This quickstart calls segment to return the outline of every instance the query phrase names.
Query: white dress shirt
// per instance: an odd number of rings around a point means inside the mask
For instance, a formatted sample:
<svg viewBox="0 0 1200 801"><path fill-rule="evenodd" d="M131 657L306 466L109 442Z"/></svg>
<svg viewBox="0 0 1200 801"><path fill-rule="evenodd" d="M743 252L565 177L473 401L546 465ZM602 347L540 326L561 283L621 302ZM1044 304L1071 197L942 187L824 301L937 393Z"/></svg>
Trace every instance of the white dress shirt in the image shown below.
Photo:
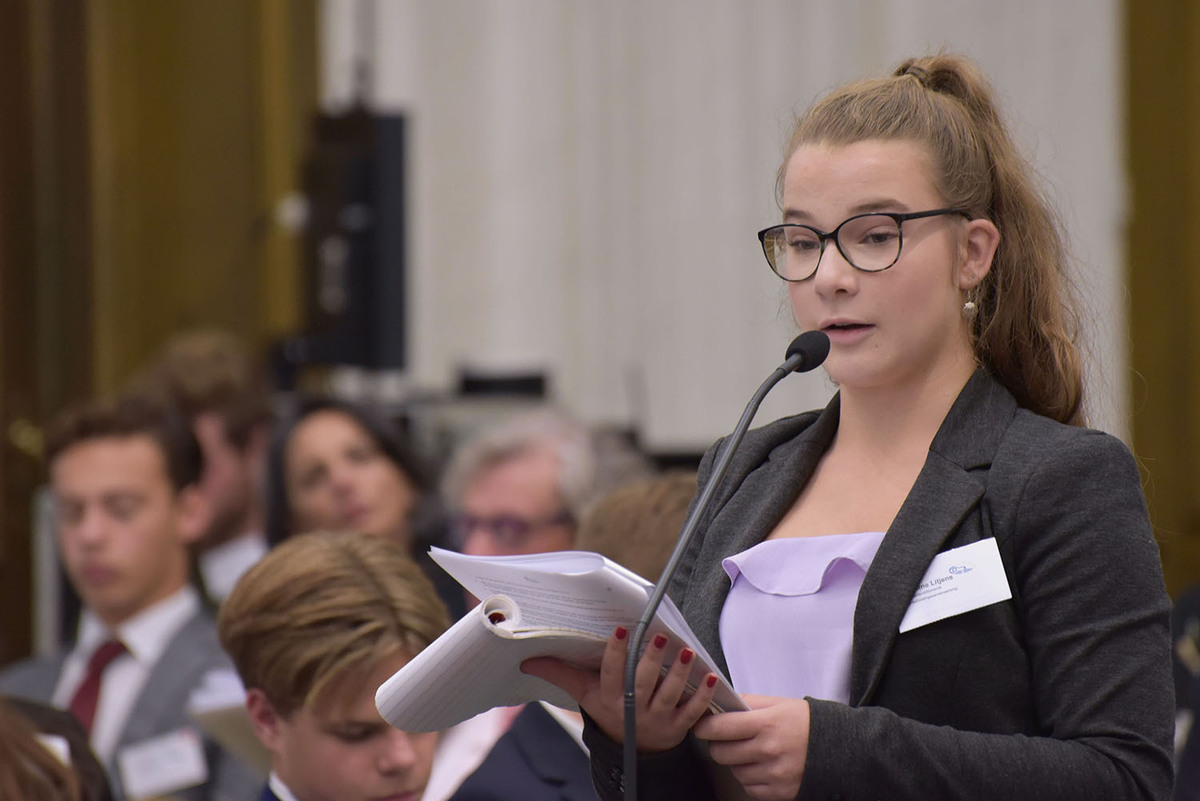
<svg viewBox="0 0 1200 801"><path fill-rule="evenodd" d="M198 593L188 584L175 593L134 616L111 631L92 611L85 609L81 617L76 645L67 657L53 697L53 705L66 709L75 693L84 680L90 655L103 643L115 637L125 644L127 651L113 660L104 673L90 739L93 750L102 763L108 763L113 756L122 730L153 668L171 639L201 608Z"/></svg>
<svg viewBox="0 0 1200 801"><path fill-rule="evenodd" d="M287 786L278 776L274 771L270 771L268 778L268 785L270 789L280 801L299 801Z"/></svg>
<svg viewBox="0 0 1200 801"><path fill-rule="evenodd" d="M230 595L234 587L243 574L266 554L268 546L265 536L259 532L252 532L237 537L199 553L197 565L209 597L215 603L221 603Z"/></svg>

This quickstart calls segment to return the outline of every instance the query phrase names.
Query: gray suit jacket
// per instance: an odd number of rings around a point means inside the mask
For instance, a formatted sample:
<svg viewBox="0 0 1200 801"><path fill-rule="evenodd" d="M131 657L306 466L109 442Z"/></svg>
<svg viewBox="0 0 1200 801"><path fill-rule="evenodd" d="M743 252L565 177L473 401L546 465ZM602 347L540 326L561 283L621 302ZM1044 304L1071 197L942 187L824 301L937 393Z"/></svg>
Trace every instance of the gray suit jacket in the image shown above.
<svg viewBox="0 0 1200 801"><path fill-rule="evenodd" d="M928 459L864 578L855 612L849 705L811 699L811 732L800 799L1095 799L1169 799L1173 707L1169 652L1169 605L1135 463L1121 442L1100 432L1062 425L1018 408L1010 394L982 370L967 383L932 443ZM765 539L789 508L833 439L838 421L838 398L823 411L782 419L748 434L670 590L707 650L725 668L717 627L729 584L720 561ZM1014 598L899 634L899 624L930 561L938 552L995 537ZM638 776L643 799L711 797L690 742L671 752L642 760ZM590 724L585 733L593 755L593 775L603 798L620 799L620 751ZM699 481L707 481L718 443L704 458Z"/></svg>
<svg viewBox="0 0 1200 801"><path fill-rule="evenodd" d="M212 669L233 667L219 645L214 623L206 612L200 612L187 622L173 638L152 670L142 691L132 708L116 750L186 727L199 731L186 712L187 701L203 676ZM171 792L172 797L187 801L255 801L264 778L206 738L204 744L209 776L207 784ZM62 652L48 658L27 660L8 667L0 673L0 692L49 703L68 654ZM106 766L115 799L126 798L121 776L114 758Z"/></svg>

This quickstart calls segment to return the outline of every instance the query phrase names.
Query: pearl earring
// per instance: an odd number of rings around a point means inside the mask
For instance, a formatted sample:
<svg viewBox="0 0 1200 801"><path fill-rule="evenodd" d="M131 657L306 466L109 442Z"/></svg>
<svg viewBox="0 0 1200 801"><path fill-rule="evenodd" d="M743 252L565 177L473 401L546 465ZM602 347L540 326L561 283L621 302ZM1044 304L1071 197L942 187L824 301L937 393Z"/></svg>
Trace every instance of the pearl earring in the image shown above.
<svg viewBox="0 0 1200 801"><path fill-rule="evenodd" d="M961 311L964 318L968 320L973 320L978 313L979 309L975 299L979 294L978 287L974 287L966 292L966 299L962 306Z"/></svg>

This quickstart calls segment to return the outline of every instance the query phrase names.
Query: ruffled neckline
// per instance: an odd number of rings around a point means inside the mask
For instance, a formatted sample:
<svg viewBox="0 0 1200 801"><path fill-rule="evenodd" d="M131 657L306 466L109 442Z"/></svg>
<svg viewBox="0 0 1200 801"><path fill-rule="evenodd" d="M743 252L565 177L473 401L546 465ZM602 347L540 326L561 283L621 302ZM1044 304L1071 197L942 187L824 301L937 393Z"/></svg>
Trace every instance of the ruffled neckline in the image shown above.
<svg viewBox="0 0 1200 801"><path fill-rule="evenodd" d="M723 560L722 564L732 583L741 577L761 592L783 596L811 595L820 591L831 575L843 568L858 569L865 575L884 537L884 532L864 532L814 537L798 537L767 540Z"/></svg>

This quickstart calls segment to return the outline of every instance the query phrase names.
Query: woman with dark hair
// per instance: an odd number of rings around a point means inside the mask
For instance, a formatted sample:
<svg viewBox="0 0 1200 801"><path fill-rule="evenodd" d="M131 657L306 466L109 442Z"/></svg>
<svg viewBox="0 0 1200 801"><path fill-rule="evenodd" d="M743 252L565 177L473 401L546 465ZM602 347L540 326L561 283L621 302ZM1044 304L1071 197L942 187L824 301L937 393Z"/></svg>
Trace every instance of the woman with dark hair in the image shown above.
<svg viewBox="0 0 1200 801"><path fill-rule="evenodd" d="M266 529L268 540L273 546L295 534L318 530L358 530L393 541L413 554L434 583L453 616L464 611L461 589L427 557L428 546L441 541L440 517L433 508L432 477L429 470L403 440L393 423L375 409L326 396L305 399L277 430L268 457L268 494Z"/></svg>

